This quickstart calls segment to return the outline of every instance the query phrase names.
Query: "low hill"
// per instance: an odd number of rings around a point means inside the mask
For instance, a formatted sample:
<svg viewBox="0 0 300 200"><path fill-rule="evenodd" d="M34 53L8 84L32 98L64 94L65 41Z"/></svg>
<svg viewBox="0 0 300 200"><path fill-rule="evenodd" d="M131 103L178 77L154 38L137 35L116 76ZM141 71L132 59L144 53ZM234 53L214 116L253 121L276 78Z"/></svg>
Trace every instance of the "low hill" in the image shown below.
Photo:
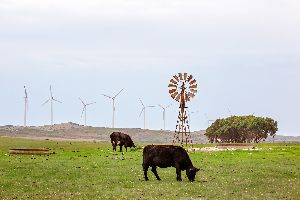
<svg viewBox="0 0 300 200"><path fill-rule="evenodd" d="M37 126L29 126L29 127L6 125L7 126L0 126L0 137L16 137L27 138L44 139L67 140L90 141L110 141L109 135L115 131L120 131L128 134L132 137L134 141L138 142L157 143L171 143L174 135L174 131L152 130L136 128L113 128L85 126L70 122L68 123L57 124L50 126L51 125ZM300 136L287 136L278 135L273 138L268 138L265 142L300 142ZM204 135L205 131L196 131L191 133L192 138L194 143L208 143L208 141Z"/></svg>

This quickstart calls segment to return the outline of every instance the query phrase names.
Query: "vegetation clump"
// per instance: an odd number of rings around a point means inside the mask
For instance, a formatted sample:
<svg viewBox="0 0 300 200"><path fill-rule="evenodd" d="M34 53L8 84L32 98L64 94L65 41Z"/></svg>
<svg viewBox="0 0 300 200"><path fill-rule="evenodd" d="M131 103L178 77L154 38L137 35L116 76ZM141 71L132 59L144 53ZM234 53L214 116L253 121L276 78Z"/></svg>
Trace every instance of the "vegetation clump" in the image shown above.
<svg viewBox="0 0 300 200"><path fill-rule="evenodd" d="M222 119L218 119L210 126L206 130L205 136L206 135L210 143L218 142L235 143L244 143L249 142L247 143L253 142L258 143L263 140L267 138L269 135L274 137L278 129L277 125L277 121L271 118L256 117L252 115L248 116L233 116L226 118Z"/></svg>

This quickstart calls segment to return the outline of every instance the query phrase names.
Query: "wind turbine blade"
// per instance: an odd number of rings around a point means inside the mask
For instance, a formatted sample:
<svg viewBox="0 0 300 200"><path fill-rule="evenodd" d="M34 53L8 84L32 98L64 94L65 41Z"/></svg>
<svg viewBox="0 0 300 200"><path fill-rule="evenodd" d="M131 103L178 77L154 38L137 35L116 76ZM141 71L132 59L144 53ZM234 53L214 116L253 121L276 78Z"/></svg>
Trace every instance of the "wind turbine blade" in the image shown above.
<svg viewBox="0 0 300 200"><path fill-rule="evenodd" d="M166 109L160 104L157 105L159 106L163 109Z"/></svg>
<svg viewBox="0 0 300 200"><path fill-rule="evenodd" d="M49 99L45 101L42 105L43 106L51 100Z"/></svg>
<svg viewBox="0 0 300 200"><path fill-rule="evenodd" d="M112 99L112 97L104 94L100 94L108 98Z"/></svg>
<svg viewBox="0 0 300 200"><path fill-rule="evenodd" d="M53 98L53 100L57 102L62 103L62 102L58 100Z"/></svg>
<svg viewBox="0 0 300 200"><path fill-rule="evenodd" d="M146 107L151 107L152 108L156 106L150 105L152 106L148 106Z"/></svg>
<svg viewBox="0 0 300 200"><path fill-rule="evenodd" d="M168 104L170 105L166 106L166 108L170 108L168 107L172 106L172 104Z"/></svg>
<svg viewBox="0 0 300 200"><path fill-rule="evenodd" d="M86 104L86 106L91 105L96 103L97 102L94 102Z"/></svg>
<svg viewBox="0 0 300 200"><path fill-rule="evenodd" d="M50 89L51 99L53 97L52 92L51 86L50 84Z"/></svg>
<svg viewBox="0 0 300 200"><path fill-rule="evenodd" d="M113 98L115 98L126 88L124 88L120 90Z"/></svg>
<svg viewBox="0 0 300 200"><path fill-rule="evenodd" d="M81 98L80 97L78 98L82 103L84 106L85 104Z"/></svg>
<svg viewBox="0 0 300 200"><path fill-rule="evenodd" d="M86 110L86 106L84 106L82 111L81 116L82 118L85 108Z"/></svg>
<svg viewBox="0 0 300 200"><path fill-rule="evenodd" d="M139 118L145 109L145 106L141 111L139 115Z"/></svg>
<svg viewBox="0 0 300 200"><path fill-rule="evenodd" d="M28 96L27 93L26 86L24 86L25 94L25 98L29 97Z"/></svg>
<svg viewBox="0 0 300 200"><path fill-rule="evenodd" d="M140 98L139 100L142 105L144 109L145 107L145 106Z"/></svg>

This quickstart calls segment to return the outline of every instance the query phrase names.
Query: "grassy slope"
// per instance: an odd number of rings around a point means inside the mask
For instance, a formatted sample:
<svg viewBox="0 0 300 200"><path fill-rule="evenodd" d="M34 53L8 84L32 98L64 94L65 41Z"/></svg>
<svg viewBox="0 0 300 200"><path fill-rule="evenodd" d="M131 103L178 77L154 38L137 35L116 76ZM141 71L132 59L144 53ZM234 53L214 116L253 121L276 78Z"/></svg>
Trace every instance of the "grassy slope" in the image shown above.
<svg viewBox="0 0 300 200"><path fill-rule="evenodd" d="M64 199L68 198L87 199L207 199L299 199L300 177L300 148L299 144L283 144L264 144L259 147L271 148L273 150L255 151L200 152L189 154L195 166L202 168L193 183L188 182L183 172L183 182L175 181L175 168L157 169L162 181L156 181L151 171L149 171L150 182L143 181L142 162L142 154L141 149L125 153L125 160L121 160L121 153L112 153L110 143L66 142L43 141L7 138L0 138L0 199L24 198L35 199ZM48 156L8 156L8 148L22 148L20 147L49 148L56 153Z"/></svg>

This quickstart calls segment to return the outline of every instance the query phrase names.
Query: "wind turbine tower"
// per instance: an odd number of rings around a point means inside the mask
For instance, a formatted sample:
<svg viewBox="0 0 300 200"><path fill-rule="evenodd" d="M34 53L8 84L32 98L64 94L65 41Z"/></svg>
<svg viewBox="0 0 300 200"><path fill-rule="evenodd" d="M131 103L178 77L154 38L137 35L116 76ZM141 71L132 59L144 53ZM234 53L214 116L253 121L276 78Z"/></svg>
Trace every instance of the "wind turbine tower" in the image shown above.
<svg viewBox="0 0 300 200"><path fill-rule="evenodd" d="M163 110L163 119L164 131L165 129L165 117L166 109L170 107L172 104L169 105L165 107L160 104L158 104Z"/></svg>
<svg viewBox="0 0 300 200"><path fill-rule="evenodd" d="M63 103L62 102L54 98L52 93L51 84L50 86L50 98L43 103L42 106L43 106L49 102L50 102L51 108L51 125L53 125L53 101L55 101L59 103Z"/></svg>
<svg viewBox="0 0 300 200"><path fill-rule="evenodd" d="M24 117L24 127L28 126L27 125L27 119L28 105L28 97L27 93L26 86L24 86L25 93L25 97L24 98L25 102Z"/></svg>
<svg viewBox="0 0 300 200"><path fill-rule="evenodd" d="M139 118L144 111L144 130L146 126L146 108L152 108L156 106L145 106L142 101L143 100L139 99L141 104L142 104L142 109L139 116Z"/></svg>
<svg viewBox="0 0 300 200"><path fill-rule="evenodd" d="M190 124L191 121L190 120L191 114L194 114L200 112L198 110L196 111L191 111L187 110L188 114L188 120Z"/></svg>
<svg viewBox="0 0 300 200"><path fill-rule="evenodd" d="M112 122L112 128L114 128L114 124L115 110L115 100L118 95L124 90L124 88L120 90L116 95L112 97L105 94L100 94L103 95L105 97L106 97L112 100L112 104L113 106L112 111L113 109Z"/></svg>
<svg viewBox="0 0 300 200"><path fill-rule="evenodd" d="M85 127L86 125L86 114L87 106L91 105L96 103L97 102L87 103L87 104L80 98L78 99L82 102L83 106L83 109L81 114L81 118L84 112L85 118Z"/></svg>

